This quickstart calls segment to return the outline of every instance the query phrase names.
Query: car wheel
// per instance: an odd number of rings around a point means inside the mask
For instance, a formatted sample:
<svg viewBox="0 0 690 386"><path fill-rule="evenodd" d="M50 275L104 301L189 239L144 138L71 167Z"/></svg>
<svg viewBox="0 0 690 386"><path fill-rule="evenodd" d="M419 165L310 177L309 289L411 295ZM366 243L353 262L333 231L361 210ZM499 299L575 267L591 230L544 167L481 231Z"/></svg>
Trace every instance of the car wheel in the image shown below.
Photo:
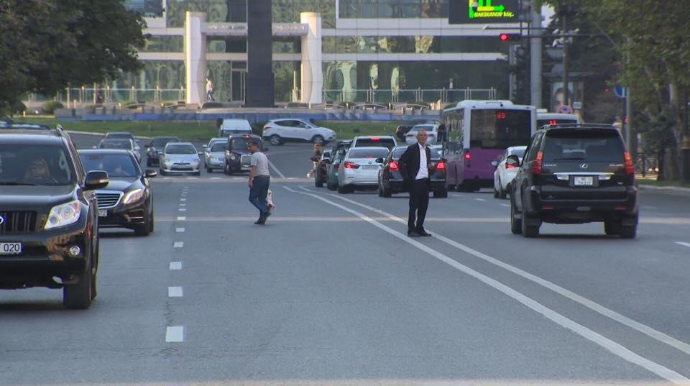
<svg viewBox="0 0 690 386"><path fill-rule="evenodd" d="M200 170L198 171L193 173L194 176L199 176L201 175L201 171Z"/></svg>
<svg viewBox="0 0 690 386"><path fill-rule="evenodd" d="M516 210L515 205L512 199L511 198L511 204L510 206L511 210L510 215L511 233L514 234L522 234L522 225L521 220L516 218Z"/></svg>
<svg viewBox="0 0 690 386"><path fill-rule="evenodd" d="M212 168L206 168L207 173L211 174L213 172Z"/></svg>
<svg viewBox="0 0 690 386"><path fill-rule="evenodd" d="M337 191L340 194L347 194L352 192L353 190L351 189L347 186L338 186Z"/></svg>
<svg viewBox="0 0 690 386"><path fill-rule="evenodd" d="M93 271L91 283L91 299L96 299L98 291L97 276L98 264L100 252L100 244L97 235L96 242L96 246L93 259L94 265L93 263L92 271Z"/></svg>
<svg viewBox="0 0 690 386"><path fill-rule="evenodd" d="M316 173L315 174L315 187L320 188L322 188L324 184L323 183L322 179L319 174L318 172Z"/></svg>
<svg viewBox="0 0 690 386"><path fill-rule="evenodd" d="M621 225L620 220L617 220L612 219L608 220L604 220L604 228L606 235L619 235L621 231Z"/></svg>
<svg viewBox="0 0 690 386"><path fill-rule="evenodd" d="M378 185L378 195L379 197L383 197L383 192L382 187L380 182Z"/></svg>
<svg viewBox="0 0 690 386"><path fill-rule="evenodd" d="M505 189L503 189L501 181L499 179L498 192L498 198L501 199L506 199L507 193Z"/></svg>
<svg viewBox="0 0 690 386"><path fill-rule="evenodd" d="M495 198L499 198L499 193L496 187L496 183L494 183L493 193L493 197Z"/></svg>
<svg viewBox="0 0 690 386"><path fill-rule="evenodd" d="M166 174L166 172L162 169L164 168L159 168L159 173L161 176L165 176Z"/></svg>
<svg viewBox="0 0 690 386"><path fill-rule="evenodd" d="M148 236L152 230L152 224L151 224L153 220L152 216L152 212L145 214L144 224L138 225L135 229L135 234L138 236Z"/></svg>
<svg viewBox="0 0 690 386"><path fill-rule="evenodd" d="M620 232L619 234L620 238L625 239L634 239L636 236L637 229L637 225L636 224L634 225L621 225L620 228Z"/></svg>
<svg viewBox="0 0 690 386"><path fill-rule="evenodd" d="M317 135L312 138L312 142L315 144L322 145L324 144L324 137L320 135Z"/></svg>
<svg viewBox="0 0 690 386"><path fill-rule="evenodd" d="M276 146L282 145L282 140L280 136L273 134L269 139L269 143L270 141L271 145Z"/></svg>
<svg viewBox="0 0 690 386"><path fill-rule="evenodd" d="M93 256L89 256L86 260L87 266L84 272L76 275L77 282L76 284L68 285L63 288L63 306L69 309L86 309L90 307L92 300L93 279L96 275L95 270L92 269L93 261L92 263Z"/></svg>
<svg viewBox="0 0 690 386"><path fill-rule="evenodd" d="M523 210L521 214L521 221L522 235L527 238L536 238L539 234L540 226L529 225L528 220L528 216L524 210L525 206L523 202Z"/></svg>

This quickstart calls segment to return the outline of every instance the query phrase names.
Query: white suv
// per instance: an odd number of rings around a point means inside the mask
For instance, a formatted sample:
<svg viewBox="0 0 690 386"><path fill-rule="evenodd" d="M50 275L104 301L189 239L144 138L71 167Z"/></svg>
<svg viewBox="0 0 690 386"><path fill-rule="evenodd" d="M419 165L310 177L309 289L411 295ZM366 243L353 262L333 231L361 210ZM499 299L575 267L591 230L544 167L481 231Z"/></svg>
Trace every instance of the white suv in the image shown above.
<svg viewBox="0 0 690 386"><path fill-rule="evenodd" d="M321 144L325 144L336 139L336 133L330 129L316 126L309 122L299 119L276 119L268 122L263 128L263 138L267 139L272 145L276 146L288 141L294 141L311 142Z"/></svg>

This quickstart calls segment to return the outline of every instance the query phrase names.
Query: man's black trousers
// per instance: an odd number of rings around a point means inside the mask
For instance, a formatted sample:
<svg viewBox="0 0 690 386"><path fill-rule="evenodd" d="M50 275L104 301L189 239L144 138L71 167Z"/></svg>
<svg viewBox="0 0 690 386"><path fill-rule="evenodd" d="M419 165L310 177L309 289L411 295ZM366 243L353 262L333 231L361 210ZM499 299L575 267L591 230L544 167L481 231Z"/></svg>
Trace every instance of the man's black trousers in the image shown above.
<svg viewBox="0 0 690 386"><path fill-rule="evenodd" d="M420 232L424 230L424 223L429 202L430 182L428 179L422 179L420 180L416 180L409 185L410 200L409 201L408 231L416 231Z"/></svg>

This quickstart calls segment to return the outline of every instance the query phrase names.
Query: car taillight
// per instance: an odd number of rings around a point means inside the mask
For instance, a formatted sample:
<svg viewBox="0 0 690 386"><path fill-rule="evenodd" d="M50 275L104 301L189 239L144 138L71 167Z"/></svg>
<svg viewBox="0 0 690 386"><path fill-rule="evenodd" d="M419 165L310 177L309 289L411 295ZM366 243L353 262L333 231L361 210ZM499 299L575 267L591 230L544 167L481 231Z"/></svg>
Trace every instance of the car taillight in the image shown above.
<svg viewBox="0 0 690 386"><path fill-rule="evenodd" d="M512 164L507 164L506 162L505 167L507 169L517 168L516 167L516 165Z"/></svg>
<svg viewBox="0 0 690 386"><path fill-rule="evenodd" d="M472 159L472 154L468 153L467 152L464 156L464 159L468 161Z"/></svg>
<svg viewBox="0 0 690 386"><path fill-rule="evenodd" d="M341 165L337 164L333 166L334 170L337 170L335 171L339 170L339 166Z"/></svg>
<svg viewBox="0 0 690 386"><path fill-rule="evenodd" d="M344 163L344 167L347 169L357 169L361 166L359 165L349 161Z"/></svg>
<svg viewBox="0 0 690 386"><path fill-rule="evenodd" d="M437 170L441 171L446 170L446 166L445 162L441 162L443 161L436 163L436 170Z"/></svg>
<svg viewBox="0 0 690 386"><path fill-rule="evenodd" d="M389 165L389 169L393 171L397 171L399 170L399 166L397 162L395 161L391 161Z"/></svg>
<svg viewBox="0 0 690 386"><path fill-rule="evenodd" d="M532 173L537 175L542 173L542 171L543 151L539 151L535 160L533 161L532 166Z"/></svg>
<svg viewBox="0 0 690 386"><path fill-rule="evenodd" d="M634 175L635 174L635 170L633 162L629 152L626 151L624 154L625 162L625 166L626 174L630 175Z"/></svg>

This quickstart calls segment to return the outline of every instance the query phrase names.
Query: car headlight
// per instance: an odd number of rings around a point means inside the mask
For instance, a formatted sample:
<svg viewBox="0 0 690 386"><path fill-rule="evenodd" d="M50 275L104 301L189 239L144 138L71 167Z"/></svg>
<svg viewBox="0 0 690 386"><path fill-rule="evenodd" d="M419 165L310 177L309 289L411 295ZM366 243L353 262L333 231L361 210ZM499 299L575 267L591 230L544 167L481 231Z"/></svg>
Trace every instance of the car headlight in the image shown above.
<svg viewBox="0 0 690 386"><path fill-rule="evenodd" d="M126 204L134 202L136 202L142 199L144 195L144 190L140 188L129 192L125 194L123 202Z"/></svg>
<svg viewBox="0 0 690 386"><path fill-rule="evenodd" d="M69 225L78 221L81 213L81 206L80 202L75 200L71 202L55 206L51 210L44 228L46 230Z"/></svg>

